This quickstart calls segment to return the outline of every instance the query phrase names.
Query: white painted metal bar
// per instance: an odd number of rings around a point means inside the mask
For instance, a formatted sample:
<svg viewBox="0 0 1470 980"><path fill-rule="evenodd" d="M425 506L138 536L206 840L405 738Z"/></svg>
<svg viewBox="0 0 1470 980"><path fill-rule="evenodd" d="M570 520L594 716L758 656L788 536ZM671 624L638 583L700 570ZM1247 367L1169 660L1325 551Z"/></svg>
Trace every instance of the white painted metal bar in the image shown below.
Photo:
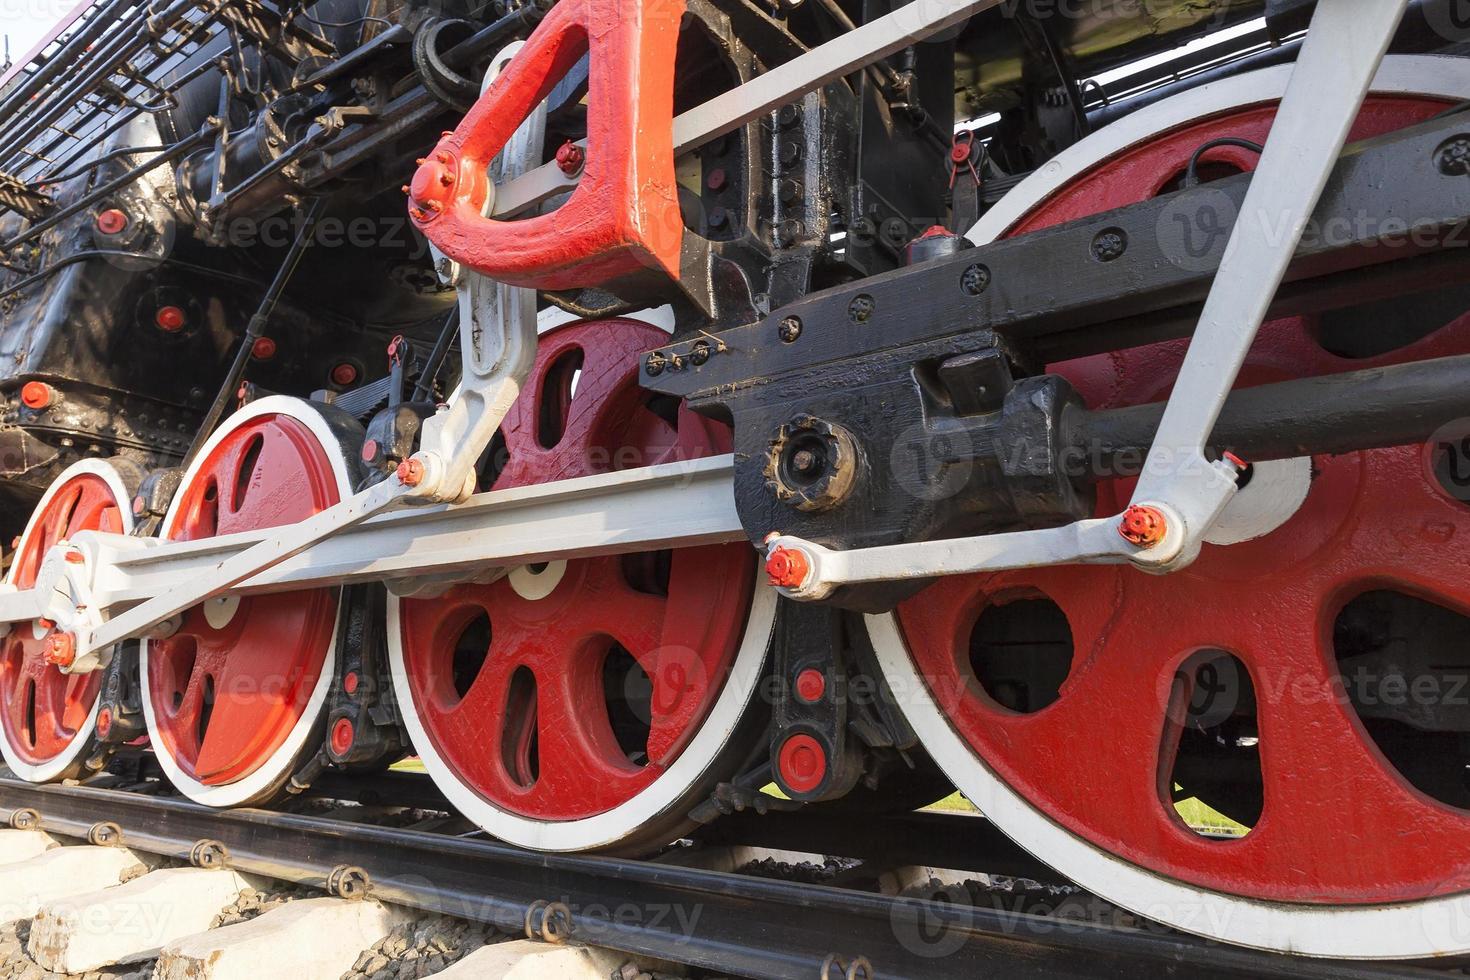
<svg viewBox="0 0 1470 980"><path fill-rule="evenodd" d="M542 561L744 540L732 492L733 457L727 455L475 495L463 504L406 509L365 520L229 588L232 593L268 592L361 581L476 572ZM143 541L92 532L76 536L75 545L97 559L93 596L116 608L147 599L176 583L204 575L270 537L268 529L193 542Z"/></svg>
<svg viewBox="0 0 1470 980"><path fill-rule="evenodd" d="M1233 475L1207 462L1203 453L1220 413L1296 251L1405 10L1408 0L1321 0L1316 11L1184 361L1134 497L1134 503L1163 503L1186 524L1183 561L1192 560L1206 531L1235 491Z"/></svg>
<svg viewBox="0 0 1470 980"><path fill-rule="evenodd" d="M1003 0L914 0L891 13L860 26L682 114L674 119L674 152L676 157L751 121L808 92L849 74L1000 4ZM491 213L498 218L512 217L576 186L578 178L565 175L553 162L496 187Z"/></svg>
<svg viewBox="0 0 1470 980"><path fill-rule="evenodd" d="M153 626L180 614L205 598L228 590L257 574L299 554L318 542L384 511L404 498L405 488L390 479L354 496L304 521L286 528L275 529L275 533L226 558L212 560L210 566L196 575L171 578L168 584L142 604L93 628L86 639L78 635L79 653L108 648L129 637L140 635Z"/></svg>

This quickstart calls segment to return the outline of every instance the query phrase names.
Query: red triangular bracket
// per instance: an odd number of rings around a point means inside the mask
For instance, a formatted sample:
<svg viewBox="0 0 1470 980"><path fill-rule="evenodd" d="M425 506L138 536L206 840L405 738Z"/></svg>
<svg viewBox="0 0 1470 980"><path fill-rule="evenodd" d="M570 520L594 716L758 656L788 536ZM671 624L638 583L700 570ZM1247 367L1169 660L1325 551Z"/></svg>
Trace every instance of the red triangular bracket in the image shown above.
<svg viewBox="0 0 1470 980"><path fill-rule="evenodd" d="M455 261L503 282L541 289L565 289L600 285L651 268L677 278L683 225L678 206L672 147L674 67L684 0L560 0L454 132L447 135L415 175L410 192L413 220L435 246ZM585 169L573 195L553 213L512 221L489 219L481 215L488 190L486 167L510 140L517 128L584 54L589 54L588 133Z"/></svg>

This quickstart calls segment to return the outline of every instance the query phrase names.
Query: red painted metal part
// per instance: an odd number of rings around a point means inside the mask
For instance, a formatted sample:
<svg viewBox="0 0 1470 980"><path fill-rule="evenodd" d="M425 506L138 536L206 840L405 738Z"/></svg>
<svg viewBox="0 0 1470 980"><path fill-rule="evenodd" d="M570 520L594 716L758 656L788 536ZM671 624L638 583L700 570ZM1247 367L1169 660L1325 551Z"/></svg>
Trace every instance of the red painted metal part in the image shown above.
<svg viewBox="0 0 1470 980"><path fill-rule="evenodd" d="M57 757L71 744L86 721L100 689L101 673L65 675L45 662L51 643L50 633L37 638L30 624L17 624L0 643L0 721L5 738L18 758L32 765L41 765ZM90 529L119 533L123 530L121 504L103 479L91 474L78 474L67 481L53 496L17 545L10 582L22 590L34 584L46 551L59 540ZM31 714L30 686L34 685L34 710Z"/></svg>
<svg viewBox="0 0 1470 980"><path fill-rule="evenodd" d="M827 769L826 756L821 744L810 735L798 733L787 738L781 745L777 754L777 768L784 786L797 793L809 793L817 789L825 778Z"/></svg>
<svg viewBox="0 0 1470 980"><path fill-rule="evenodd" d="M742 544L569 561L559 585L544 599L524 599L506 578L489 585L460 585L439 599L405 601L401 607L401 637L413 703L437 751L477 793L496 806L537 820L570 820L602 813L635 797L678 757L721 691L742 637L755 579L754 555ZM507 457L495 488L525 486L729 451L729 431L679 406L676 419L655 413L636 382L638 356L668 339L661 330L635 321L612 320L563 328L543 337L532 377L503 426ZM604 688L603 663L615 643L630 653L652 682L645 764L632 762L615 740ZM491 621L488 654L461 698L454 679L456 640L483 613ZM667 593L647 587L648 573L667 560ZM523 668L535 681L534 708L526 695ZM570 394L572 370L581 356L575 395Z"/></svg>
<svg viewBox="0 0 1470 980"><path fill-rule="evenodd" d="M1155 577L1120 567L1065 567L942 580L899 608L899 622L919 669L957 731L996 773L1046 815L1078 835L1157 874L1222 892L1271 900L1359 905L1404 901L1470 890L1470 814L1425 797L1392 768L1359 723L1334 665L1333 621L1347 602L1369 590L1394 589L1470 615L1470 509L1448 496L1426 471L1423 446L1318 458L1307 502L1283 527L1259 540L1224 548L1207 545L1197 564L1178 574ZM1168 799L1177 736L1167 710L1181 664L1203 648L1229 651L1246 664L1256 693L1265 810L1247 837L1227 842L1204 839L1185 828ZM1056 703L1029 716L1010 712L987 698L967 662L972 628L985 608L1039 593L1056 602L1068 618L1075 646L1070 674ZM1217 118L1159 138L1087 174L1027 218L1022 230L1038 229L1151 197L1182 172L1193 149L1216 136L1264 139L1274 110L1264 107ZM1265 325L1242 374L1243 386L1470 352L1469 315L1406 348L1367 360L1340 359L1316 343L1312 318L1286 319ZM1185 351L1183 341L1057 364L1094 409L1148 403L1166 398ZM1443 110L1443 103L1375 97L1365 108L1354 138L1389 132ZM1116 514L1129 502L1131 480L1103 485L1098 514ZM1255 155L1224 146L1206 155L1251 170Z"/></svg>
<svg viewBox="0 0 1470 980"><path fill-rule="evenodd" d="M810 565L804 553L796 549L778 548L767 558L766 569L769 584L775 587L798 588L805 582L810 572Z"/></svg>
<svg viewBox="0 0 1470 980"><path fill-rule="evenodd" d="M422 164L410 187L410 212L419 228L440 250L462 264L505 282L544 290L598 285L650 268L677 277L683 226L677 198L672 135L674 68L679 27L685 4L680 0L561 0L459 125ZM590 54L587 106L588 131L584 173L570 198L552 213L508 222L483 217L489 187L485 170L527 116L584 54Z"/></svg>
<svg viewBox="0 0 1470 980"><path fill-rule="evenodd" d="M242 597L232 618L219 629L210 626L202 605L188 611L174 636L150 643L148 664L150 693L162 743L154 747L169 753L186 773L208 786L235 782L259 769L280 747L300 719L323 668L335 630L338 590L318 590ZM205 459L193 478L178 490L180 505L165 536L173 540L190 540L299 522L338 502L339 489L332 463L314 434L301 421L273 413L250 420L231 432Z"/></svg>

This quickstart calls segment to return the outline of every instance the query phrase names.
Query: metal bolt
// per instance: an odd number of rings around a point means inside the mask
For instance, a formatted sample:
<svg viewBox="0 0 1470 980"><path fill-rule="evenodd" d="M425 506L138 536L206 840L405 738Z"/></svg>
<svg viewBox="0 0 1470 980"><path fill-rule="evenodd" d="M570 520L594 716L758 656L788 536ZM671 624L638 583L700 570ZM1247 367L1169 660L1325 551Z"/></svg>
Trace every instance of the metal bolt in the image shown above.
<svg viewBox="0 0 1470 980"><path fill-rule="evenodd" d="M766 563L766 570L769 582L772 586L786 588L799 588L810 574L810 565L804 553L798 550L778 547L769 557Z"/></svg>
<svg viewBox="0 0 1470 980"><path fill-rule="evenodd" d="M45 663L62 668L70 667L75 662L75 638L71 633L63 632L54 632L48 639L44 655Z"/></svg>
<svg viewBox="0 0 1470 980"><path fill-rule="evenodd" d="M127 213L114 207L100 212L96 217L96 227L101 234L111 236L120 234L127 229L130 222Z"/></svg>
<svg viewBox="0 0 1470 980"><path fill-rule="evenodd" d="M1128 248L1127 235L1119 228L1110 228L1102 231L1094 239L1092 245L1092 254L1099 262L1111 262L1123 256Z"/></svg>
<svg viewBox="0 0 1470 980"><path fill-rule="evenodd" d="M694 345L690 353L690 360L696 366L700 366L707 362L711 354L711 348L708 342L700 340Z"/></svg>
<svg viewBox="0 0 1470 980"><path fill-rule="evenodd" d="M797 102L781 106L776 116L778 124L781 128L787 128L796 124L801 120L803 113L803 106Z"/></svg>
<svg viewBox="0 0 1470 980"><path fill-rule="evenodd" d="M792 343L800 337L803 328L801 318L794 316L788 316L781 320L778 330L780 338L784 343Z"/></svg>
<svg viewBox="0 0 1470 980"><path fill-rule="evenodd" d="M710 228L715 229L724 227L728 221L728 212L723 206L715 206L709 210L707 218L707 223Z"/></svg>
<svg viewBox="0 0 1470 980"><path fill-rule="evenodd" d="M967 267L962 275L961 283L962 291L971 296L979 296L987 290L992 280L992 274L986 265L976 263Z"/></svg>
<svg viewBox="0 0 1470 980"><path fill-rule="evenodd" d="M1452 138L1440 146L1436 152L1436 163L1439 170L1447 176L1470 176L1470 135L1461 135Z"/></svg>
<svg viewBox="0 0 1470 980"><path fill-rule="evenodd" d="M667 358L660 352L656 351L649 354L645 362L645 371L651 377L655 377L661 374L665 369L667 365Z"/></svg>
<svg viewBox="0 0 1470 980"><path fill-rule="evenodd" d="M568 176L573 176L579 173L584 167L586 160L585 150L573 141L568 140L557 150L555 158L558 168Z"/></svg>
<svg viewBox="0 0 1470 980"><path fill-rule="evenodd" d="M788 168L793 167L802 161L804 150L802 143L792 140L787 140L782 143L778 152L779 161L782 166Z"/></svg>
<svg viewBox="0 0 1470 980"><path fill-rule="evenodd" d="M396 471L397 478L401 484L407 487L414 487L419 485L423 480L425 472L422 462L416 459L410 458L399 464Z"/></svg>
<svg viewBox="0 0 1470 980"><path fill-rule="evenodd" d="M728 176L727 171L722 168L715 168L707 174L705 183L708 189L718 192L725 188L728 183Z"/></svg>
<svg viewBox="0 0 1470 980"><path fill-rule="evenodd" d="M777 229L777 244L782 247L788 247L794 245L805 233L805 227L802 221L795 219L788 219L780 222Z"/></svg>
<svg viewBox="0 0 1470 980"><path fill-rule="evenodd" d="M777 189L780 202L784 205L790 206L795 204L801 199L804 189L801 181L791 178L787 178L780 181Z"/></svg>
<svg viewBox="0 0 1470 980"><path fill-rule="evenodd" d="M809 450L798 450L792 457L792 467L795 472L804 475L810 475L818 469L818 460L816 454Z"/></svg>
<svg viewBox="0 0 1470 980"><path fill-rule="evenodd" d="M850 301L847 311L849 319L856 324L862 324L868 322L875 311L876 305L874 300L869 294L859 294Z"/></svg>
<svg viewBox="0 0 1470 980"><path fill-rule="evenodd" d="M1163 513L1156 508L1144 505L1130 506L1123 516L1119 525L1119 533L1128 542L1140 548L1150 548L1162 542L1167 534L1167 521Z"/></svg>
<svg viewBox="0 0 1470 980"><path fill-rule="evenodd" d="M909 240L909 223L901 218L894 217L885 219L882 227L878 233L882 236L884 241L896 248Z"/></svg>

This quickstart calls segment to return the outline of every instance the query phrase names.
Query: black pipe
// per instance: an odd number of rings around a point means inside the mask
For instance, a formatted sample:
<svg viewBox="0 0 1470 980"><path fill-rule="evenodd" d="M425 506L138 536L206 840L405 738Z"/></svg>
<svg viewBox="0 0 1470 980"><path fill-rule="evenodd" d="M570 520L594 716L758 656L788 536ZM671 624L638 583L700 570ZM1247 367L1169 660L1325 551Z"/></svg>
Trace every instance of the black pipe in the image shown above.
<svg viewBox="0 0 1470 980"><path fill-rule="evenodd" d="M263 297L257 310L248 323L234 360L215 400L201 422L200 427L180 465L186 468L198 455L206 441L224 416L242 379L255 343L261 336L276 306L312 239L317 222L325 207L324 199L317 199L310 207L294 241L283 260L272 283Z"/></svg>
<svg viewBox="0 0 1470 980"><path fill-rule="evenodd" d="M95 189L76 202L28 228L25 232L0 245L0 253L7 252L19 245L32 240L51 228L133 182L138 178L165 163L171 163L213 137L213 132L208 128L191 137L180 141L168 149Z"/></svg>
<svg viewBox="0 0 1470 980"><path fill-rule="evenodd" d="M424 365L410 401L422 401L431 394L433 385L453 339L457 334L460 322L460 309L457 305L448 316Z"/></svg>
<svg viewBox="0 0 1470 980"><path fill-rule="evenodd" d="M1232 392L1211 437L1211 447L1236 453L1251 462L1336 454L1424 443L1449 424L1470 418L1470 355L1456 356L1266 385ZM1071 445L1086 453L1089 479L1104 479L1135 472L1152 442L1165 408L1162 402L1128 408L1078 412L1071 420Z"/></svg>
<svg viewBox="0 0 1470 980"><path fill-rule="evenodd" d="M27 104L41 88L52 83L65 68L73 64L75 59L86 52L100 35L118 22L123 11L134 5L135 0L113 0L106 9L92 13L86 24L67 39L53 57L18 84L0 103L0 118L8 118Z"/></svg>

